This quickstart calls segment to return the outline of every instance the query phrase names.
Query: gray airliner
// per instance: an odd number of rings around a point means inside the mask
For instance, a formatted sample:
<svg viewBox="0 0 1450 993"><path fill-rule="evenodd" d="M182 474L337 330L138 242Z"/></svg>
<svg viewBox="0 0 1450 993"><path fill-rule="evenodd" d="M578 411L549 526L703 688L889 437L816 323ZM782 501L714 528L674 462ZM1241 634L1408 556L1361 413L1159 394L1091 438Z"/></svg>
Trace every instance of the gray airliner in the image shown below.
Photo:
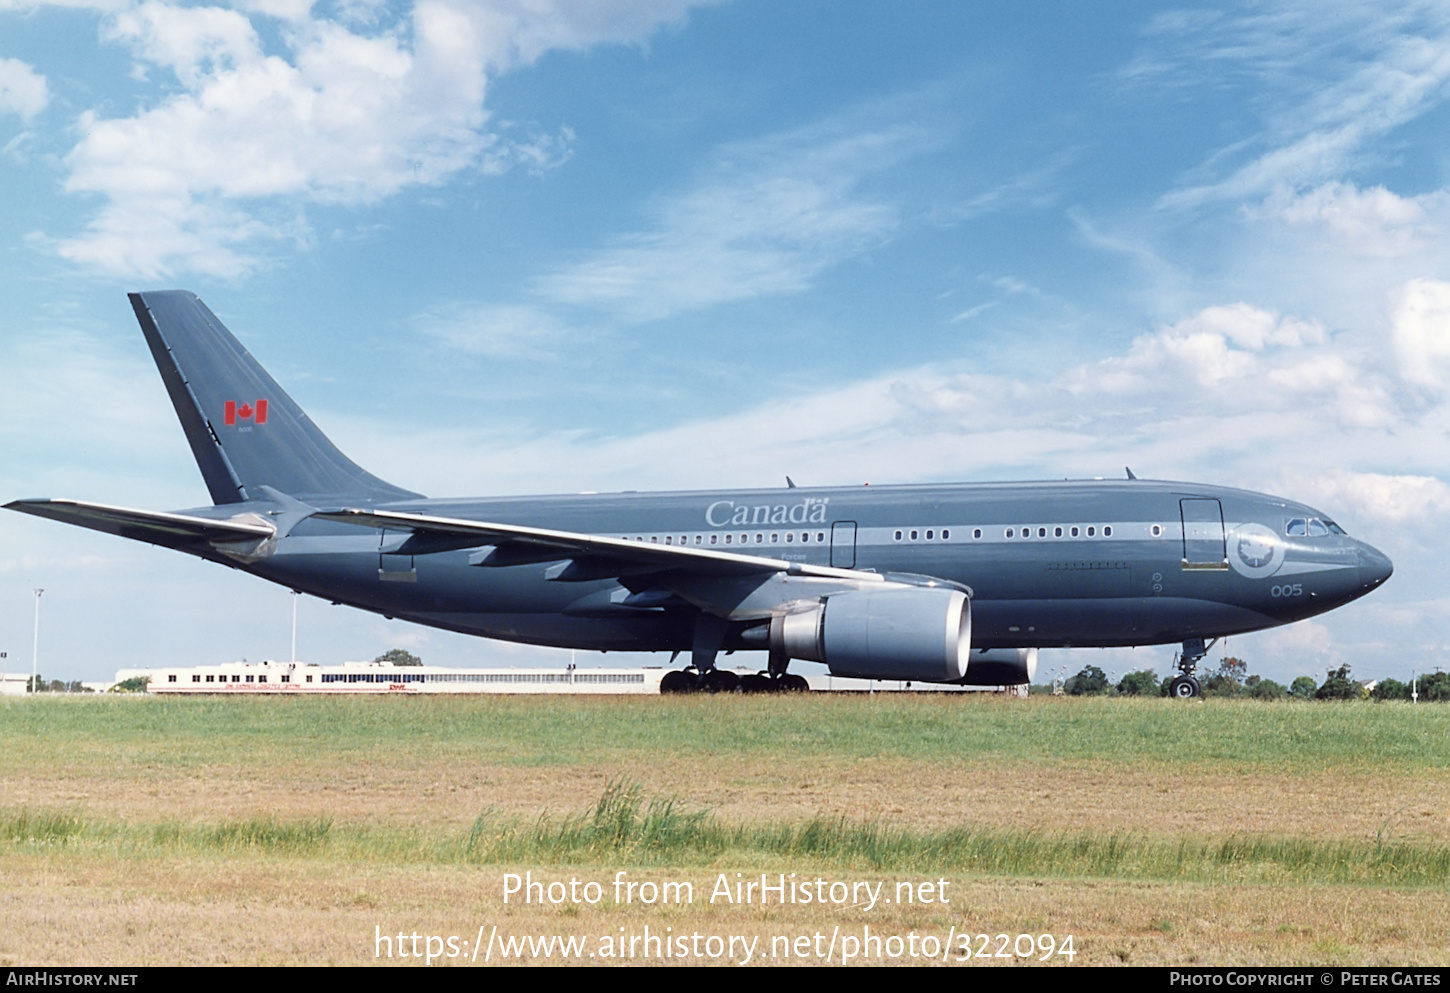
<svg viewBox="0 0 1450 993"><path fill-rule="evenodd" d="M1144 479L836 487L433 500L383 481L344 457L194 294L170 290L129 296L214 505L167 513L62 499L16 500L7 508L172 548L338 603L449 630L524 643L602 651L689 652L689 665L666 675L665 691L803 689L805 679L787 671L792 659L824 663L835 675L985 686L1030 682L1039 648L1182 644L1171 695L1190 698L1202 692L1194 671L1213 639L1306 619L1354 600L1381 585L1393 572L1389 559L1310 506L1246 490ZM743 679L715 664L720 652L766 652L765 669Z"/></svg>

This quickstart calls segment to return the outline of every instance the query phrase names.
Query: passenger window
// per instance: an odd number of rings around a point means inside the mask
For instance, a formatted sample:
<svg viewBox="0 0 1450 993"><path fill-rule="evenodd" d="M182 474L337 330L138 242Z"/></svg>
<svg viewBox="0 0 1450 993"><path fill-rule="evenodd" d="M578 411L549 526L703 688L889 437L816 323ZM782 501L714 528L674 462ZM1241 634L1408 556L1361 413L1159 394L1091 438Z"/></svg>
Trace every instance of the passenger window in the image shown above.
<svg viewBox="0 0 1450 993"><path fill-rule="evenodd" d="M926 533L926 540L933 540L934 536L934 531L929 529Z"/></svg>
<svg viewBox="0 0 1450 993"><path fill-rule="evenodd" d="M974 530L973 535L975 539L980 539L982 536L982 532L980 528Z"/></svg>
<svg viewBox="0 0 1450 993"><path fill-rule="evenodd" d="M713 545L717 544L718 536L717 534L711 534L709 544Z"/></svg>
<svg viewBox="0 0 1450 993"><path fill-rule="evenodd" d="M902 540L903 536L903 532L900 530L896 530L894 533L894 539L898 541Z"/></svg>
<svg viewBox="0 0 1450 993"><path fill-rule="evenodd" d="M1080 533L1078 526L1071 526L1070 533L1071 537L1078 537Z"/></svg>
<svg viewBox="0 0 1450 993"><path fill-rule="evenodd" d="M1096 535L1095 527L1089 526L1087 529L1087 536L1092 537Z"/></svg>
<svg viewBox="0 0 1450 993"><path fill-rule="evenodd" d="M725 534L725 544L731 544L732 542L733 535L729 534Z"/></svg>
<svg viewBox="0 0 1450 993"><path fill-rule="evenodd" d="M794 535L793 533L786 533L785 539L787 543L792 543ZM900 532L897 532L897 538L900 539Z"/></svg>
<svg viewBox="0 0 1450 993"><path fill-rule="evenodd" d="M950 533L948 529L942 529L941 536L942 540L949 540L950 536Z"/></svg>
<svg viewBox="0 0 1450 993"><path fill-rule="evenodd" d="M918 539L918 531L912 530L910 533L910 539L914 541Z"/></svg>
<svg viewBox="0 0 1450 993"><path fill-rule="evenodd" d="M1105 537L1112 536L1112 526L1108 525L1109 526L1104 526L1103 533Z"/></svg>
<svg viewBox="0 0 1450 993"><path fill-rule="evenodd" d="M1038 527L1038 538L1045 538L1047 533L1045 527Z"/></svg>
<svg viewBox="0 0 1450 993"><path fill-rule="evenodd" d="M1154 524L1151 528L1151 532L1154 537L1161 536L1162 530L1160 525Z"/></svg>
<svg viewBox="0 0 1450 993"><path fill-rule="evenodd" d="M1011 528L1007 528L1005 532L1005 537L1010 539L1014 537L1014 530Z"/></svg>

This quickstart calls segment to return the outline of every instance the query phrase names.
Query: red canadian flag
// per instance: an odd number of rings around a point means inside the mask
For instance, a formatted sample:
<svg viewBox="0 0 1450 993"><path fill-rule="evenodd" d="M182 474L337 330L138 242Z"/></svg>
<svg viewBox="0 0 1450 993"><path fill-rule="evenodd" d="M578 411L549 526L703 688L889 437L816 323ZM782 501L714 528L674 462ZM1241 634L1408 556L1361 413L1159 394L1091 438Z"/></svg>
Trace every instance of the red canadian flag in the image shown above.
<svg viewBox="0 0 1450 993"><path fill-rule="evenodd" d="M244 421L251 420L256 424L266 424L268 403L267 399L257 399L254 405L243 402L239 407L236 401L229 400L225 402L224 413L224 424L229 425L235 425L239 420Z"/></svg>

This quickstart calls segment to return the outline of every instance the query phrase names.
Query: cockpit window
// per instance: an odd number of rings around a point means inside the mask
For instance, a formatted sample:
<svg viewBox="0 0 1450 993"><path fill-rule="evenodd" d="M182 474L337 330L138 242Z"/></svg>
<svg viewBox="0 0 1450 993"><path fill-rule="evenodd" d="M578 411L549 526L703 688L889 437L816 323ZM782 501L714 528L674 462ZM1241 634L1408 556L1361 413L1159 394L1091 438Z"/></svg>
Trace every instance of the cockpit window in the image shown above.
<svg viewBox="0 0 1450 993"><path fill-rule="evenodd" d="M1344 531L1334 522L1326 519L1312 518L1293 518L1288 521L1285 527L1286 534L1291 537L1318 537L1331 534L1344 535Z"/></svg>

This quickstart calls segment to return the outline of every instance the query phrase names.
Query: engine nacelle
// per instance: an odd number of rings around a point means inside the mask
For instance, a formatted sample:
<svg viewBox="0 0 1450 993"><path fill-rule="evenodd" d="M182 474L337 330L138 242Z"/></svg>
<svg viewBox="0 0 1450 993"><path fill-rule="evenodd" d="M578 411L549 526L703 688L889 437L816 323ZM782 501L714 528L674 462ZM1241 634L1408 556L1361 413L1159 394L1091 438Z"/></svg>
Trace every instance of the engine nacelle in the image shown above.
<svg viewBox="0 0 1450 993"><path fill-rule="evenodd" d="M773 618L770 627L770 647L792 658L826 663L833 675L862 678L954 682L968 676L971 633L970 600L960 591L947 589L917 588L852 591L833 594L806 610Z"/></svg>
<svg viewBox="0 0 1450 993"><path fill-rule="evenodd" d="M982 686L1006 686L1028 684L1035 678L1038 659L1038 648L1024 649L975 649L971 652L966 674L960 679L951 681L959 685Z"/></svg>

